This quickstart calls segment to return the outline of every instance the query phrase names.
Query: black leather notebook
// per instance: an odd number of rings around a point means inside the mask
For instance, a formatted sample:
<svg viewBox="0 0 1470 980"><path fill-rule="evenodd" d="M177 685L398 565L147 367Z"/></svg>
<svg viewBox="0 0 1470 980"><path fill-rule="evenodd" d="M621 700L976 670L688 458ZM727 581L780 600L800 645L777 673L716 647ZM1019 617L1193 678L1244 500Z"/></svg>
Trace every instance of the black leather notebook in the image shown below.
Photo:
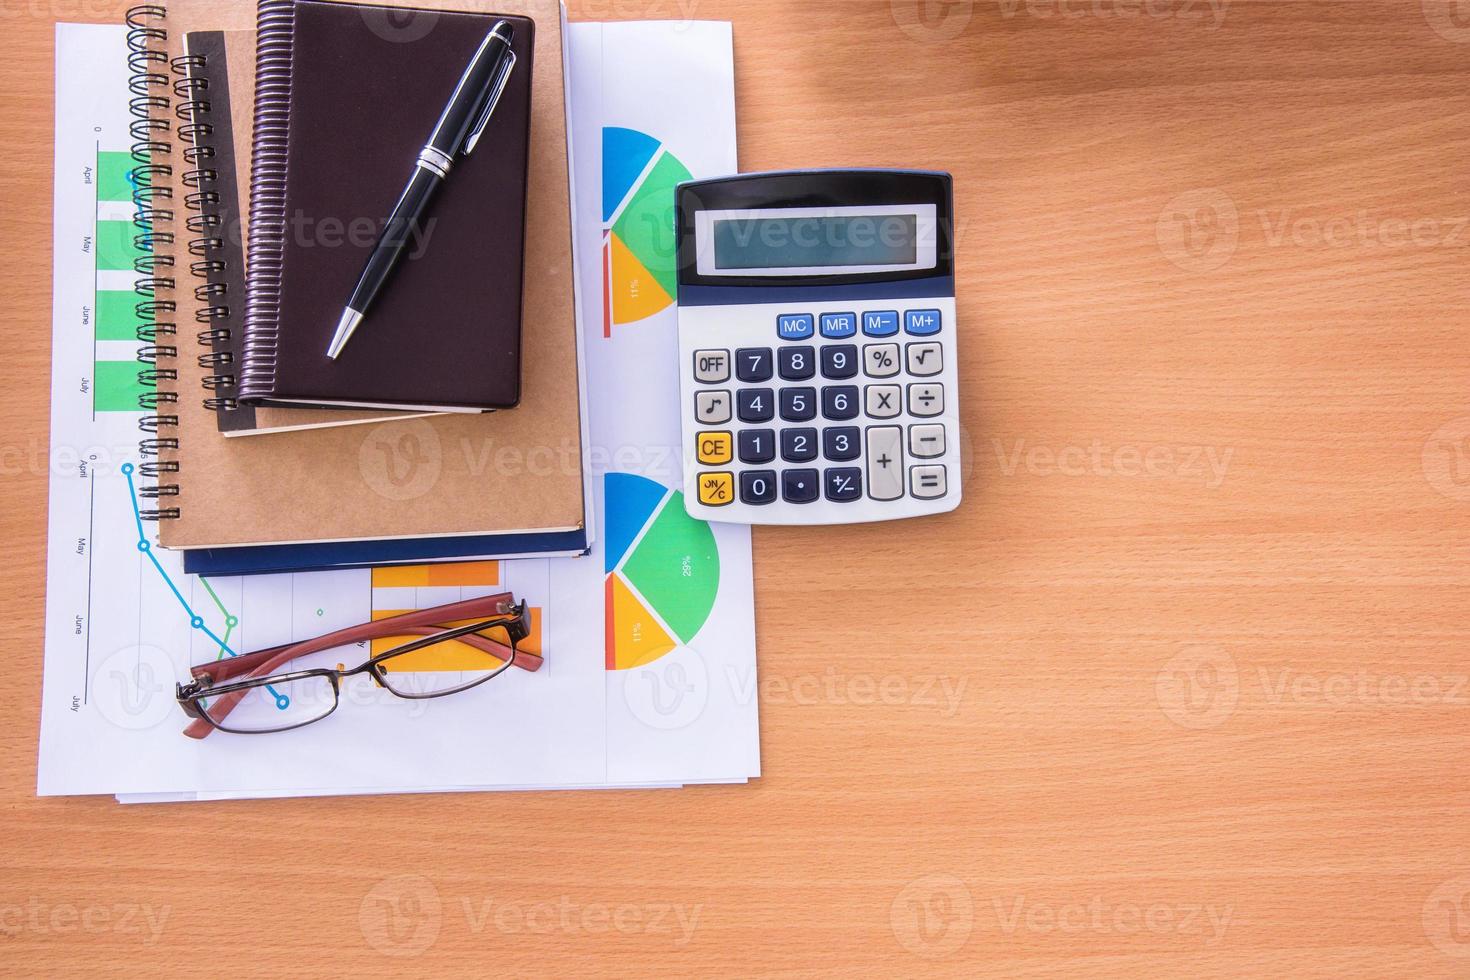
<svg viewBox="0 0 1470 980"><path fill-rule="evenodd" d="M242 403L475 411L512 407L519 401L523 257L534 23L527 18L444 10L416 10L310 0L262 0L259 6L248 256L247 304L238 383ZM389 280L344 352L335 362L325 354L343 308L423 146L473 54L498 18L511 22L517 61L483 136L471 154L458 157Z"/></svg>

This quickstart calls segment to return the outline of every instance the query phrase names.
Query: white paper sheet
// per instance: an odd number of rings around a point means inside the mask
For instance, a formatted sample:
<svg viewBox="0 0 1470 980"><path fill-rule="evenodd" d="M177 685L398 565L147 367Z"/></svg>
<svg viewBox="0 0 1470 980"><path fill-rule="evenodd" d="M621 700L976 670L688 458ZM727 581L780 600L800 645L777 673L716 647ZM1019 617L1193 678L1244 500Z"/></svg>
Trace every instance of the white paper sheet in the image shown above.
<svg viewBox="0 0 1470 980"><path fill-rule="evenodd" d="M58 25L53 393L46 647L38 791L41 795L116 792L132 800L500 788L654 785L744 778L758 773L749 534L743 527L706 530L718 553L717 588L699 577L700 531L673 518L652 520L635 547L639 565L622 573L647 587L648 629L664 629L682 641L639 669L608 670L607 579L601 547L589 558L503 562L468 584L418 587L389 596L371 569L210 580L183 575L177 556L152 546L151 526L136 519L139 409L128 382L138 345L120 325L135 275L123 262L133 209L126 193L128 125L124 30L118 26ZM172 686L192 664L365 621L375 609L425 606L506 588L537 606L546 666L535 674L514 670L468 693L429 701L403 701L353 679L333 717L297 731L254 737L216 733L201 742L185 738ZM626 327L627 343L587 352L594 466L602 448L633 433L645 449L677 445L677 422L658 395L660 384L674 384L672 307ZM700 176L734 166L733 76L728 25L649 26L643 40L668 49L642 63L645 72L683 65L709 90L713 114L661 117L662 104L650 103L640 124L659 133ZM597 123L579 116L573 122L579 198L597 208L600 155L576 135ZM678 485L677 459L669 474L653 467L647 450L623 470L669 487ZM595 290L579 302L589 339L603 339ZM579 250L602 230L579 205ZM669 563L695 572L694 588L668 573ZM588 25L574 25L568 41L575 47ZM639 376L647 387L630 395L626 381ZM608 91L622 82L600 67ZM572 60L573 95L584 78Z"/></svg>

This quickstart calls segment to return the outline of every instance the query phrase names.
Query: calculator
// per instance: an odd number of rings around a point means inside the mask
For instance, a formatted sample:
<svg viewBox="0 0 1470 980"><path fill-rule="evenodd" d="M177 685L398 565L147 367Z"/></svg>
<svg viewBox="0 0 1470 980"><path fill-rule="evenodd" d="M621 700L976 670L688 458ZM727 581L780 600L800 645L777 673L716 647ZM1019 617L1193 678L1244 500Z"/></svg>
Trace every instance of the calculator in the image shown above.
<svg viewBox="0 0 1470 980"><path fill-rule="evenodd" d="M948 512L960 504L961 493L951 177L948 173L900 170L809 170L750 174L682 183L676 191L677 304L685 508L694 518L750 524L832 524L876 521Z"/></svg>

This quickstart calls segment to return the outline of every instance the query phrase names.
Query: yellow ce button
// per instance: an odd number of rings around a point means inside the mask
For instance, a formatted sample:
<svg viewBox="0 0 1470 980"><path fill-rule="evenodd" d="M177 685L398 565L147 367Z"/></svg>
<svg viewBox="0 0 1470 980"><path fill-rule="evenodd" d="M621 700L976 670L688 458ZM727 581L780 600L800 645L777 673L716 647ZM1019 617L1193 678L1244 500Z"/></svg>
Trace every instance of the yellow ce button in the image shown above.
<svg viewBox="0 0 1470 980"><path fill-rule="evenodd" d="M699 462L703 464L718 465L729 463L733 458L732 435L730 431L710 431L697 434L697 453Z"/></svg>

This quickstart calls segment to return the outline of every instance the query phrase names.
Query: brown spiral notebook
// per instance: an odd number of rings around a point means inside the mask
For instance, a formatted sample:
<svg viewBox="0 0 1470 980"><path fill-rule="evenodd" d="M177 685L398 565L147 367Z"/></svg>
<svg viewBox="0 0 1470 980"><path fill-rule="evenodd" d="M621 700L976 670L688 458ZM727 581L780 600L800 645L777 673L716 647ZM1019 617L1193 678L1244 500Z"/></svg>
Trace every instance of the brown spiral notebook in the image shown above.
<svg viewBox="0 0 1470 980"><path fill-rule="evenodd" d="M310 408L244 404L239 400L237 379L242 356L246 276L245 249L255 73L255 30L195 31L184 35L184 77L178 80L189 96L177 108L188 151L200 161L185 184L198 189L198 213L191 213L186 245L191 257L189 270L208 297L207 323L196 335L206 349L196 356L211 367L201 397L214 410L220 431L233 437L413 417L421 413L343 409L328 411Z"/></svg>
<svg viewBox="0 0 1470 980"><path fill-rule="evenodd" d="M176 289L159 289L179 330L178 342L162 349L150 383L157 383L158 413L146 417L142 472L157 481L146 487L163 547L186 549L329 541L367 541L578 529L586 527L573 268L560 5L554 0L447 0L452 5L532 18L536 23L526 203L525 265L537 271L524 282L524 392L515 411L433 416L276 434L264 438L227 439L197 393L211 367L200 363L191 328L206 310L208 297L191 288L185 226L202 213L183 177L196 161L179 161L192 146L179 134L174 102L188 92L158 85L156 163L172 173L164 182L174 206L174 269L185 269ZM194 31L252 31L254 10L205 0L170 0L162 34L174 80L186 76L182 37Z"/></svg>
<svg viewBox="0 0 1470 980"><path fill-rule="evenodd" d="M311 0L260 0L247 261L250 271L238 391L241 402L477 412L515 406L520 399L521 299L527 157L536 25L529 18L458 10L420 10L399 25L386 7ZM476 151L458 157L390 278L342 356L332 361L325 353L342 311L438 117L487 32L502 18L514 29L515 63Z"/></svg>

